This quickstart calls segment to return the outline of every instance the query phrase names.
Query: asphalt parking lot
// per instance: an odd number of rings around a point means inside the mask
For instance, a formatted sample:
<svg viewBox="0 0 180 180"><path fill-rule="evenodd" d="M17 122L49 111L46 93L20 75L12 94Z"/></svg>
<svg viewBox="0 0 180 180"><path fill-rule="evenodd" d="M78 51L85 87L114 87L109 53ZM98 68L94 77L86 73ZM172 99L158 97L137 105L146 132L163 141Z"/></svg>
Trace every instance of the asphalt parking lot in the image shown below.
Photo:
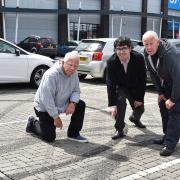
<svg viewBox="0 0 180 180"><path fill-rule="evenodd" d="M66 133L69 122L70 116L62 116L64 126L62 130L57 129L57 138L55 142L51 143L44 142L34 136L25 133L26 118L30 114L34 114L33 109L33 98L36 91L25 84L5 85L0 85L0 175L0 180L5 179L18 180L22 179L31 180L105 180L132 180L136 179L143 180L151 180L157 179L161 180L180 179L180 149L178 145L175 153L169 157L163 157L159 156L159 151L161 147L152 143L153 139L160 137L162 132L160 116L156 102L157 95L152 86L147 87L145 98L145 112L142 117L142 122L148 127L145 129L138 129L128 120L128 116L132 112L128 104L126 116L126 122L128 125L128 133L126 137L116 141L110 139L114 131L114 120L105 112L107 105L106 85L100 81L93 79L86 79L80 83L81 89L81 98L85 101L87 105L84 124L81 134L86 136L89 140L89 143L83 143L73 142L67 139Z"/></svg>

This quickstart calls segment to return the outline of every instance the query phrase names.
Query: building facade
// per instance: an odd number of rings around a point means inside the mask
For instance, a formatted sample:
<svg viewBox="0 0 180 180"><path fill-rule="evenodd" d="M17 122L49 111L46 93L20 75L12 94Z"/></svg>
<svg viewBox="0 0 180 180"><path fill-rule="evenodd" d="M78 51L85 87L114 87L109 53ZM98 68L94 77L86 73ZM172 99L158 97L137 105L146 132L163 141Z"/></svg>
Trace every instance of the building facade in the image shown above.
<svg viewBox="0 0 180 180"><path fill-rule="evenodd" d="M162 37L173 37L175 38L179 36L180 9L178 0L101 0L0 0L0 36L12 42L18 42L30 35L47 36L51 36L59 43L69 40L79 40L83 38L110 37L117 37L121 35L124 35L134 39L141 39L143 33L147 30L154 30Z"/></svg>

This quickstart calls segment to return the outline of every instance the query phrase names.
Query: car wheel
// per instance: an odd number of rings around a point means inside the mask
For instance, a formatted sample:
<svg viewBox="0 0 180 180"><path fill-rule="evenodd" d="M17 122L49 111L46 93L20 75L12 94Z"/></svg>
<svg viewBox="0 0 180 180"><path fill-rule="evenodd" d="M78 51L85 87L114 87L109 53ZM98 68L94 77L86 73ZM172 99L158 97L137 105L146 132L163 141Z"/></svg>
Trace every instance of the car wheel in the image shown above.
<svg viewBox="0 0 180 180"><path fill-rule="evenodd" d="M87 74L82 74L78 73L78 76L80 80L82 80L86 78Z"/></svg>
<svg viewBox="0 0 180 180"><path fill-rule="evenodd" d="M40 83L44 73L45 73L48 68L47 66L40 66L36 68L35 68L33 72L32 73L30 83L32 87L37 88L39 87Z"/></svg>

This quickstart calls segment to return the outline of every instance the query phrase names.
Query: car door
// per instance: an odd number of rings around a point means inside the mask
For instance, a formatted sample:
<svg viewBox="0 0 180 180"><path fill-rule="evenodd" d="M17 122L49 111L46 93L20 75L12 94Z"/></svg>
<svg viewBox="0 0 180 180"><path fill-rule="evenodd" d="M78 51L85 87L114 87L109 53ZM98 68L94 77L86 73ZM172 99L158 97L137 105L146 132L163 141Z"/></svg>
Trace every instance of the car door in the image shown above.
<svg viewBox="0 0 180 180"><path fill-rule="evenodd" d="M18 56L16 54L16 47L2 40L0 40L0 82L24 82L28 81L27 74L28 71L27 70L28 66L27 61L27 56L25 53Z"/></svg>

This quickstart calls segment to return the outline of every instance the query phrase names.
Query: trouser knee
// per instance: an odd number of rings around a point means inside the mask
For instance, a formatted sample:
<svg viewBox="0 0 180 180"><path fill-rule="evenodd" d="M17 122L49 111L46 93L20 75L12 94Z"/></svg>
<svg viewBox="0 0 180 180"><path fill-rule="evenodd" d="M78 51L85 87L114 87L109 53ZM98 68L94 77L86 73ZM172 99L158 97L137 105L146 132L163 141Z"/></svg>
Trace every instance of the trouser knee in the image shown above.
<svg viewBox="0 0 180 180"><path fill-rule="evenodd" d="M86 104L83 100L79 100L79 102L77 104L77 108L84 109L85 109L86 105Z"/></svg>

